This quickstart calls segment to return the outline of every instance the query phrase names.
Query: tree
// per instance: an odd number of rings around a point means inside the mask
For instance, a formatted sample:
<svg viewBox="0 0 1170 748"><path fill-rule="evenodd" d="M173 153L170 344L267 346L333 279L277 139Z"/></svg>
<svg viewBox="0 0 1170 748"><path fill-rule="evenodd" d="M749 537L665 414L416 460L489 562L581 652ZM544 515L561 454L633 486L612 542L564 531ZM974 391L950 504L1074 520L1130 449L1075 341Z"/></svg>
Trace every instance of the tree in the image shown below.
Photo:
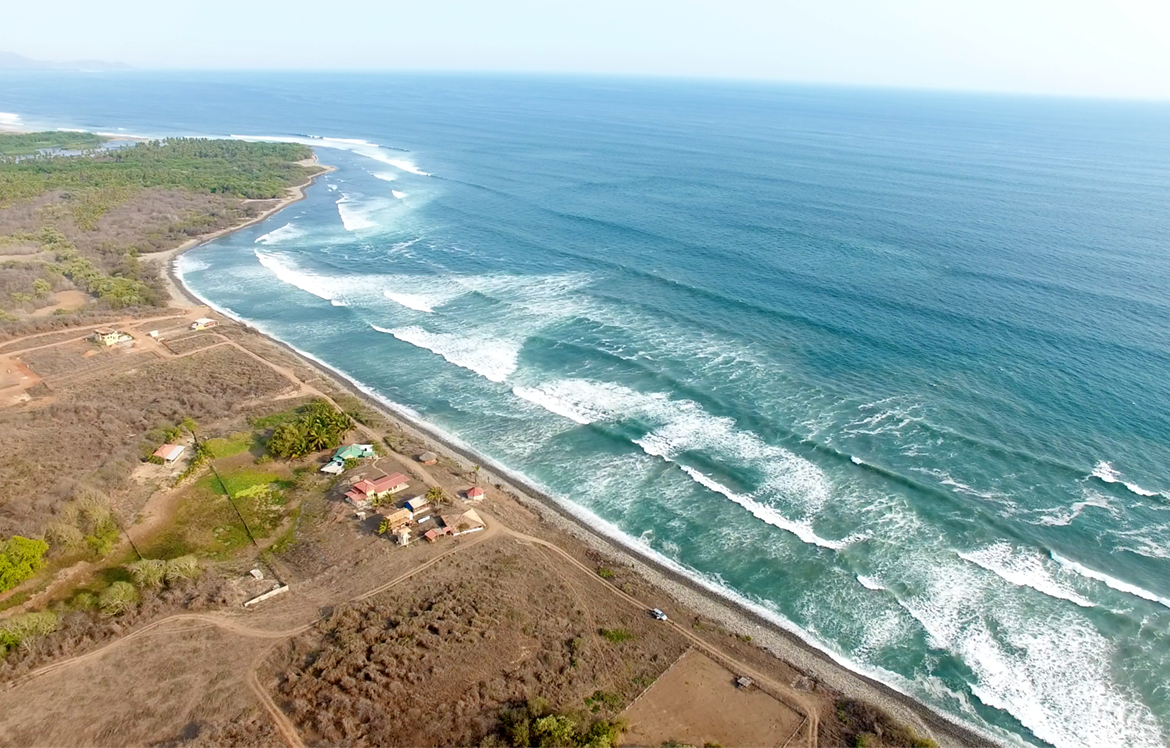
<svg viewBox="0 0 1170 748"><path fill-rule="evenodd" d="M425 497L429 503L440 505L444 505L450 503L450 501L446 494L440 486L434 486L427 490Z"/></svg>
<svg viewBox="0 0 1170 748"><path fill-rule="evenodd" d="M535 720L532 725L532 736L537 739L537 745L541 748L562 748L575 745L576 723L568 716L552 714Z"/></svg>
<svg viewBox="0 0 1170 748"><path fill-rule="evenodd" d="M0 544L0 591L10 589L31 576L44 565L43 556L50 546L43 540L14 536Z"/></svg>
<svg viewBox="0 0 1170 748"><path fill-rule="evenodd" d="M49 282L42 278L36 278L33 283L34 292L37 298L44 298L50 293L51 289Z"/></svg>

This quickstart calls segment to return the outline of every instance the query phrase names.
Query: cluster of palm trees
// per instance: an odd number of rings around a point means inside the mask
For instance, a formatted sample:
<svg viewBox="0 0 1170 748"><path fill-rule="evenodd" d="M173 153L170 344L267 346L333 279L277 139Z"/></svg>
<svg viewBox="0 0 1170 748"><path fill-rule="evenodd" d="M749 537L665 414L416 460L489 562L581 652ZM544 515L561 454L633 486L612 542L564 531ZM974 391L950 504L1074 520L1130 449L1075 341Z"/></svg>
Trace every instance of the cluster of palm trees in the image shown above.
<svg viewBox="0 0 1170 748"><path fill-rule="evenodd" d="M267 450L275 456L285 458L297 458L315 452L336 447L352 427L352 422L349 416L334 409L329 403L322 401L315 401L299 409L297 419L277 425L267 443Z"/></svg>

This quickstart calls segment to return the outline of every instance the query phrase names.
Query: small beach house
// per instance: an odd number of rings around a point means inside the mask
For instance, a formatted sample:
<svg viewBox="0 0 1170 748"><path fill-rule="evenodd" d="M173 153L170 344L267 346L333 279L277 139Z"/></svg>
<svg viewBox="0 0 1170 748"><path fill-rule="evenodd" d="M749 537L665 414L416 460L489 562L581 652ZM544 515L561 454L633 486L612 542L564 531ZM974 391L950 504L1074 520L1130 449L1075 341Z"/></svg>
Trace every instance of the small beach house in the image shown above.
<svg viewBox="0 0 1170 748"><path fill-rule="evenodd" d="M485 498L485 493L483 489L477 486L475 486L467 490L465 495L468 500L475 501L481 501Z"/></svg>
<svg viewBox="0 0 1170 748"><path fill-rule="evenodd" d="M364 479L356 482L345 495L354 504L360 506L364 504L379 501L384 498L407 488L409 484L408 479L399 472L372 480Z"/></svg>
<svg viewBox="0 0 1170 748"><path fill-rule="evenodd" d="M184 445L164 444L157 449L152 455L163 460L164 464L170 465L181 456L185 449Z"/></svg>

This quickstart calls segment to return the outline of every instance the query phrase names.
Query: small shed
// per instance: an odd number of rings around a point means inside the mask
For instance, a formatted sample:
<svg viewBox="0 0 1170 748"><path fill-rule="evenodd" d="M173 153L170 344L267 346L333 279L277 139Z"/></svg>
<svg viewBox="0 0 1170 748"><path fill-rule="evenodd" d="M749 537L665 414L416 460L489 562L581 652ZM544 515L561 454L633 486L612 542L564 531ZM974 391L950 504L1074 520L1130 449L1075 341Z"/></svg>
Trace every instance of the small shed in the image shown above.
<svg viewBox="0 0 1170 748"><path fill-rule="evenodd" d="M163 460L165 464L170 464L177 460L185 450L185 446L172 444L164 444L157 449L152 455Z"/></svg>
<svg viewBox="0 0 1170 748"><path fill-rule="evenodd" d="M428 542L433 543L437 540L441 533L436 529L432 528L427 531L424 536Z"/></svg>
<svg viewBox="0 0 1170 748"><path fill-rule="evenodd" d="M407 526L403 526L394 531L394 536L399 546L406 546L410 543L411 529Z"/></svg>
<svg viewBox="0 0 1170 748"><path fill-rule="evenodd" d="M428 451L421 454L417 458L423 465L432 465L437 463L437 455L433 452Z"/></svg>
<svg viewBox="0 0 1170 748"><path fill-rule="evenodd" d="M429 502L425 497L419 496L407 500L404 505L412 514L416 514L429 506Z"/></svg>
<svg viewBox="0 0 1170 748"><path fill-rule="evenodd" d="M466 491L466 499L474 501L482 501L485 496L484 490L478 486L474 486Z"/></svg>
<svg viewBox="0 0 1170 748"><path fill-rule="evenodd" d="M387 527L391 530L395 530L408 524L412 520L411 511L404 509L393 509L384 515L384 520Z"/></svg>
<svg viewBox="0 0 1170 748"><path fill-rule="evenodd" d="M754 683L751 679L745 676L741 676L737 678L736 683L737 688L744 690L749 689L753 687Z"/></svg>
<svg viewBox="0 0 1170 748"><path fill-rule="evenodd" d="M345 471L345 465L343 460L338 460L335 458L330 460L327 464L320 469L320 472L328 474L337 475Z"/></svg>
<svg viewBox="0 0 1170 748"><path fill-rule="evenodd" d="M202 330L211 328L216 326L216 321L209 318L198 318L190 325L190 329L195 330Z"/></svg>

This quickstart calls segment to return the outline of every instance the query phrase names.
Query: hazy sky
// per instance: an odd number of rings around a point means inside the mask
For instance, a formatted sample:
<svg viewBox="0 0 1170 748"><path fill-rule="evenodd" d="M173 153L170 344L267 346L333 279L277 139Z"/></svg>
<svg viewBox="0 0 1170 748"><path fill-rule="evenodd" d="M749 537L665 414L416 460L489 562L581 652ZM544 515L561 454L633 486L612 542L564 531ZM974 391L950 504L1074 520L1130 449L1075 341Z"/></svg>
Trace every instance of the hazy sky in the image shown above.
<svg viewBox="0 0 1170 748"><path fill-rule="evenodd" d="M580 72L727 78L1170 99L1170 0L808 0L792 2L593 0L586 2L415 0L410 2L199 0L105 1L3 0L0 49L46 60L97 59L125 62L140 68L232 69L258 68Z"/></svg>

